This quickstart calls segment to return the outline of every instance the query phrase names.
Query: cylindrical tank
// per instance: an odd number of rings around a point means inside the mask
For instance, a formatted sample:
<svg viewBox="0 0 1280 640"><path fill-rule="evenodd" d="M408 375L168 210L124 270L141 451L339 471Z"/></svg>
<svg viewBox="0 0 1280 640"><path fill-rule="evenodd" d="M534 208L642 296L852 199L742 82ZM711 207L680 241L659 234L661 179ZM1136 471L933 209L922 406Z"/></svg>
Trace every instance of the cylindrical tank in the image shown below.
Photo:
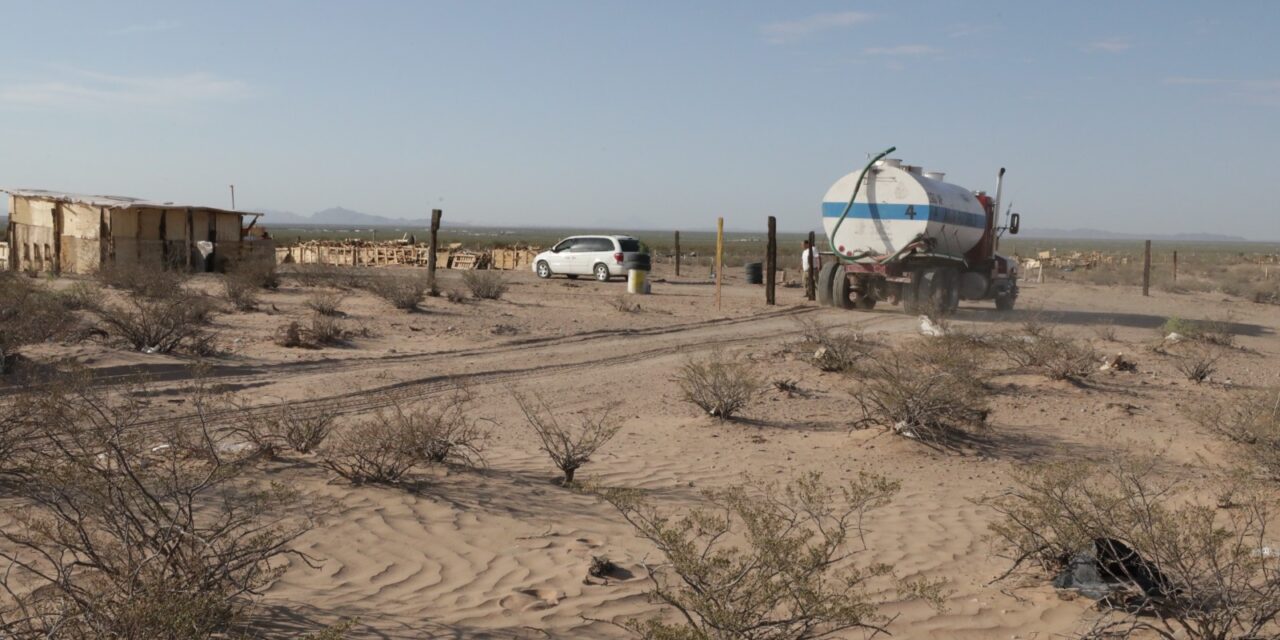
<svg viewBox="0 0 1280 640"><path fill-rule="evenodd" d="M848 203L861 172L850 173L837 181L827 192L822 203L824 229L831 240L833 250L847 256L868 251L875 255L891 255L918 237L932 238L935 242L934 252L960 258L981 240L987 225L987 214L982 205L968 189L932 178L883 161L867 173L866 179L836 236L831 236Z"/></svg>

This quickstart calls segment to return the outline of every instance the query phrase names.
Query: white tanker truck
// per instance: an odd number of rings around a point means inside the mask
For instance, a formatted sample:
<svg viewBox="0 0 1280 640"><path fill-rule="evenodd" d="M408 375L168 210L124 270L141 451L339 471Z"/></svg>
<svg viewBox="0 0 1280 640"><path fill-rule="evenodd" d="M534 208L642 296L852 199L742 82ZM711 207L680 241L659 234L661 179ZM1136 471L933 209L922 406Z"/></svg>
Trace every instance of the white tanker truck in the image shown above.
<svg viewBox="0 0 1280 640"><path fill-rule="evenodd" d="M962 300L994 300L997 311L1012 310L1018 294L1016 261L995 253L1002 233L1018 233L1020 214L1010 213L1002 227L998 221L1004 171L1000 168L994 197L945 182L942 172L929 172L887 157L895 148L891 148L873 158L861 172L850 173L837 181L828 191L822 202L822 215L829 246L818 274L817 292L820 303L847 309L872 310L878 302L901 303L906 313L951 313Z"/></svg>

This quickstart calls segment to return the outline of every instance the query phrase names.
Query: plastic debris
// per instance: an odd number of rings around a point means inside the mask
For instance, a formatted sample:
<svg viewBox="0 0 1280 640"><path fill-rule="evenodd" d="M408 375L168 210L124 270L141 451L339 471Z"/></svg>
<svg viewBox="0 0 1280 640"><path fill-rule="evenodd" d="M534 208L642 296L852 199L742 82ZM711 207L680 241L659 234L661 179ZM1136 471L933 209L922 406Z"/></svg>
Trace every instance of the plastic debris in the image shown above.
<svg viewBox="0 0 1280 640"><path fill-rule="evenodd" d="M940 337L945 335L945 329L935 323L926 315L920 316L921 322L920 330L923 335L934 337Z"/></svg>

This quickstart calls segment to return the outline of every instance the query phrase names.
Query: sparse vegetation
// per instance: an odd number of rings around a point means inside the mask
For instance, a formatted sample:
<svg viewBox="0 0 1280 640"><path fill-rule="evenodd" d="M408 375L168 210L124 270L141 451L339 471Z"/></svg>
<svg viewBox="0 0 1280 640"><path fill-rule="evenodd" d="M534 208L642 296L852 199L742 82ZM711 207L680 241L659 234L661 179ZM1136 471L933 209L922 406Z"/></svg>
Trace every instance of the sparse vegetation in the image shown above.
<svg viewBox="0 0 1280 640"><path fill-rule="evenodd" d="M259 300L259 293L261 289L256 283L236 272L226 273L222 282L226 297L236 310L243 311L252 311L257 309Z"/></svg>
<svg viewBox="0 0 1280 640"><path fill-rule="evenodd" d="M926 340L867 359L856 375L862 385L854 394L863 415L855 424L859 427L878 427L934 445L950 445L970 431L985 427L988 413L986 398L989 394L977 371L950 350L940 351L930 346L931 340Z"/></svg>
<svg viewBox="0 0 1280 640"><path fill-rule="evenodd" d="M341 315L340 306L344 298L343 294L331 292L316 292L309 296L305 303L307 307L316 313L323 316L337 317Z"/></svg>
<svg viewBox="0 0 1280 640"><path fill-rule="evenodd" d="M278 345L288 348L301 348L309 346L304 336L304 332L301 323L296 320L291 320L280 328L277 333L275 341Z"/></svg>
<svg viewBox="0 0 1280 640"><path fill-rule="evenodd" d="M1092 349L1072 338L1057 335L1051 328L1037 324L1030 324L1025 327L1026 333L1007 333L999 336L995 343L996 347L1012 362L1019 367L1035 370L1053 380L1078 380L1089 376L1097 366L1098 359Z"/></svg>
<svg viewBox="0 0 1280 640"><path fill-rule="evenodd" d="M200 353L206 352L210 344L210 337L203 331L212 307L207 298L191 294L182 289L177 289L165 295L148 297L140 295L128 296L123 305L105 305L100 308L99 315L103 322L134 349L148 353L168 353L183 349Z"/></svg>
<svg viewBox="0 0 1280 640"><path fill-rule="evenodd" d="M1220 347L1213 343L1200 344L1196 343L1188 346L1175 356L1175 367L1188 380L1199 383L1206 381L1217 371L1217 364L1223 354Z"/></svg>
<svg viewBox="0 0 1280 640"><path fill-rule="evenodd" d="M333 317L317 313L312 315L306 336L310 343L321 346L326 346L340 344L346 341L347 332L342 322Z"/></svg>
<svg viewBox="0 0 1280 640"><path fill-rule="evenodd" d="M446 296L448 301L455 304L462 304L467 302L468 300L467 294L457 288L447 290Z"/></svg>
<svg viewBox="0 0 1280 640"><path fill-rule="evenodd" d="M641 305L633 300L629 295L624 293L615 297L613 301L613 307L617 310L624 313L637 313L642 311Z"/></svg>
<svg viewBox="0 0 1280 640"><path fill-rule="evenodd" d="M366 285L369 290L399 309L411 311L418 309L419 305L424 301L429 289L429 284L425 279L411 276L374 277Z"/></svg>
<svg viewBox="0 0 1280 640"><path fill-rule="evenodd" d="M835 372L846 372L852 369L857 362L868 354L874 344L859 332L834 332L815 320L804 318L797 320L804 339L803 347L810 355L812 363L822 371Z"/></svg>
<svg viewBox="0 0 1280 640"><path fill-rule="evenodd" d="M1256 469L1273 480L1280 481L1280 389L1236 392L1224 401L1197 405L1191 412L1192 417L1203 427L1230 440L1236 447L1249 469Z"/></svg>
<svg viewBox="0 0 1280 640"><path fill-rule="evenodd" d="M726 359L718 355L714 355L705 360L689 360L681 367L676 379L686 400L698 406L708 414L722 421L731 420L743 410L762 387L762 383L748 364Z"/></svg>
<svg viewBox="0 0 1280 640"><path fill-rule="evenodd" d="M555 465L564 475L564 485L573 484L577 470L590 461L591 457L619 431L620 425L611 424L612 417L607 410L579 416L576 425L563 425L555 412L541 397L528 398L520 394L515 394L515 398L529 425L539 437L543 451L547 453Z"/></svg>
<svg viewBox="0 0 1280 640"><path fill-rule="evenodd" d="M501 298L507 291L510 286L505 275L501 271L491 270L473 270L463 272L462 277L464 283L474 298L495 300Z"/></svg>
<svg viewBox="0 0 1280 640"><path fill-rule="evenodd" d="M134 395L107 396L96 393L89 381L78 379L45 390L37 409L40 441L33 449L37 457L11 489L26 505L10 513L16 522L0 530L0 555L8 567L0 581L7 596L0 611L0 634L7 638L151 638L206 639L241 636L247 630L245 615L255 594L282 573L280 559L295 538L311 527L311 517L300 509L292 492L280 485L258 490L239 480L239 461L227 458L211 426L198 419L172 431L168 446L156 446L154 432L136 428L141 412ZM188 399L199 404L199 394Z"/></svg>
<svg viewBox="0 0 1280 640"><path fill-rule="evenodd" d="M186 272L176 269L166 269L136 262L120 262L112 261L102 266L96 274L101 283L113 288L130 292L136 295L148 298L164 298L172 296L176 291L181 290L190 276Z"/></svg>
<svg viewBox="0 0 1280 640"><path fill-rule="evenodd" d="M457 390L447 398L435 404L428 403L409 408L396 404L330 437L321 454L324 464L341 476L355 483L397 483L414 467L425 464L456 464L475 466L483 464L482 451L488 434L481 427L482 422L472 416L471 396L464 390Z"/></svg>
<svg viewBox="0 0 1280 640"><path fill-rule="evenodd" d="M58 298L30 280L9 272L0 271L0 375L10 372L20 348L27 345L39 343L57 336L69 328L72 319Z"/></svg>
<svg viewBox="0 0 1280 640"><path fill-rule="evenodd" d="M675 616L628 620L621 625L638 636L652 640L681 639L799 640L830 637L855 628L873 636L883 632L890 619L879 612L868 581L892 575L893 567L884 564L850 562L865 549L862 524L868 512L888 503L900 485L881 477L864 475L843 487L827 486L818 474L810 473L781 488L773 484L758 483L705 492L706 505L677 515L660 511L635 490L604 490L597 493L615 507L640 535L657 547L665 563L646 567L653 585L650 598L674 610ZM944 584L934 581L899 582L900 597L920 597L940 607Z"/></svg>
<svg viewBox="0 0 1280 640"><path fill-rule="evenodd" d="M308 454L317 450L329 435L337 418L336 409L327 402L315 402L302 404L286 402L268 412L248 412L246 407L231 400L232 408L236 410L235 415L239 416L231 431L245 438L254 445L260 455L268 459L276 459L282 450L287 449L297 453Z"/></svg>
<svg viewBox="0 0 1280 640"><path fill-rule="evenodd" d="M1260 552L1270 541L1268 527L1274 497L1260 492L1236 492L1237 507L1226 511L1191 499L1179 484L1158 479L1151 461L1126 459L1100 464L1069 462L1015 470L1017 484L1012 490L985 501L1002 516L991 529L1003 553L1014 561L1010 571L1030 562L1051 573L1061 570L1082 553L1096 560L1099 574L1115 586L1092 630L1084 638L1123 638L1142 631L1158 638L1188 638L1196 640L1233 640L1277 637L1277 618L1280 614L1280 555Z"/></svg>
<svg viewBox="0 0 1280 640"><path fill-rule="evenodd" d="M1160 329L1162 337L1177 333L1184 338L1204 343L1225 347L1234 346L1235 336L1230 320L1189 320L1176 317L1169 317Z"/></svg>

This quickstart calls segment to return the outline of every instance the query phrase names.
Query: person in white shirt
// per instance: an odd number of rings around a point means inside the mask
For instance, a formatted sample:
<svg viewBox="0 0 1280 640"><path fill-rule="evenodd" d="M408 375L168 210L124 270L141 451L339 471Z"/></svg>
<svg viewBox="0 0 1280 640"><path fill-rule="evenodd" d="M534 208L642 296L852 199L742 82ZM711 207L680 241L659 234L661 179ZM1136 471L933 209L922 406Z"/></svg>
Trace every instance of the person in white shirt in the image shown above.
<svg viewBox="0 0 1280 640"><path fill-rule="evenodd" d="M810 268L811 264L816 267L819 266L818 262L819 258L815 249L811 247L808 240L803 240L803 249L801 258L802 264L802 275L806 275Z"/></svg>

